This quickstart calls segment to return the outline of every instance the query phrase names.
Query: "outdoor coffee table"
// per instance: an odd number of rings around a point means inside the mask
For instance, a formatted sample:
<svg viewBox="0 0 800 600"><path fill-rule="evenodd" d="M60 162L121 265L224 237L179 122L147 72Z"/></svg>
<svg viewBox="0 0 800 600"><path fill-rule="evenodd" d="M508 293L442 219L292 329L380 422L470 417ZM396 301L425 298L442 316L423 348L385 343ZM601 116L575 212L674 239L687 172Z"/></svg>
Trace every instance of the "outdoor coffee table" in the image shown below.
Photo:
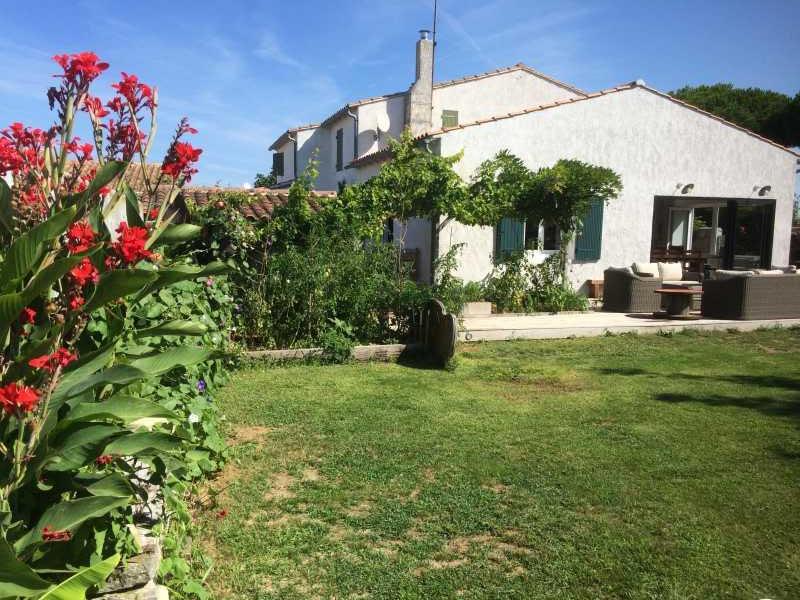
<svg viewBox="0 0 800 600"><path fill-rule="evenodd" d="M654 313L654 316L665 316L671 319L698 319L699 317L690 313L693 296L702 294L702 289L682 288L676 287L674 288L660 288L655 290L655 293L660 294L666 299L666 315L658 312Z"/></svg>

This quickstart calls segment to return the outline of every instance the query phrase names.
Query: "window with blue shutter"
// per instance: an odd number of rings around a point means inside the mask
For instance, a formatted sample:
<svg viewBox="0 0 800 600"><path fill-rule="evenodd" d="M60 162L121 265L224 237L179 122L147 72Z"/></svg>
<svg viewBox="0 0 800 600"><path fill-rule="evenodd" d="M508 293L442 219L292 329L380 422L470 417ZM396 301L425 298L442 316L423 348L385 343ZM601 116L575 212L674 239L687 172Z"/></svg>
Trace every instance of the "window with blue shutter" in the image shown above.
<svg viewBox="0 0 800 600"><path fill-rule="evenodd" d="M511 218L503 218L497 227L497 240L496 244L497 252L497 260L501 261L505 259L512 253L524 250L524 238L525 224L522 220Z"/></svg>
<svg viewBox="0 0 800 600"><path fill-rule="evenodd" d="M600 259L603 222L603 210L604 204L602 200L593 200L587 213L583 220L581 228L576 238L575 245L575 261L596 261Z"/></svg>

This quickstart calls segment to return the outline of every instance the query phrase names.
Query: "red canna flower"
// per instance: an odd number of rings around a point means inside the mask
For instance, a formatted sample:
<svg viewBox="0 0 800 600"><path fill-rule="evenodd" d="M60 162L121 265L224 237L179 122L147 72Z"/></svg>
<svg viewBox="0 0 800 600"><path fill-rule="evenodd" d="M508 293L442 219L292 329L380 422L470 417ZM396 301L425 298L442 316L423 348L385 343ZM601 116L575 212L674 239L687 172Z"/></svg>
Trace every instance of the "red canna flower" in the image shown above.
<svg viewBox="0 0 800 600"><path fill-rule="evenodd" d="M194 165L199 159L202 150L194 148L191 144L183 142L175 142L170 148L166 156L162 165L162 172L175 178L183 176L186 182L190 181L192 175L198 172Z"/></svg>
<svg viewBox="0 0 800 600"><path fill-rule="evenodd" d="M129 74L122 72L122 78L119 83L113 84L111 87L127 100L133 108L135 114L141 106L153 109L154 94L151 87L145 84L140 83L136 75Z"/></svg>
<svg viewBox="0 0 800 600"><path fill-rule="evenodd" d="M60 542L69 541L71 538L71 533L67 530L55 530L48 526L45 526L41 532L43 541L47 543L52 542Z"/></svg>
<svg viewBox="0 0 800 600"><path fill-rule="evenodd" d="M94 241L96 234L89 224L85 222L76 222L69 227L67 234L66 246L69 252L74 254L88 250Z"/></svg>
<svg viewBox="0 0 800 600"><path fill-rule="evenodd" d="M93 52L82 52L69 55L65 54L53 56L53 60L59 64L63 70L63 74L56 76L63 78L69 84L78 87L85 87L109 67L108 63L100 62L98 56Z"/></svg>
<svg viewBox="0 0 800 600"><path fill-rule="evenodd" d="M11 383L3 387L0 387L0 406L4 413L18 415L32 411L38 403L39 399L39 394L36 389L26 386L21 386L16 383Z"/></svg>
<svg viewBox="0 0 800 600"><path fill-rule="evenodd" d="M19 318L20 322L24 324L34 324L36 315L36 311L31 308L27 307L22 310Z"/></svg>
<svg viewBox="0 0 800 600"><path fill-rule="evenodd" d="M70 298L69 302L69 306L71 310L77 310L81 308L85 303L85 299L79 294L73 294Z"/></svg>
<svg viewBox="0 0 800 600"><path fill-rule="evenodd" d="M42 356L29 360L28 365L34 368L42 369L52 374L58 366L65 367L78 358L76 354L69 351L68 349L61 347L51 354Z"/></svg>
<svg viewBox="0 0 800 600"><path fill-rule="evenodd" d="M111 245L111 249L114 254L117 261L128 265L136 263L144 259L150 259L154 254L145 248L149 231L142 227L129 227L126 222L121 222L116 231L119 235L118 240Z"/></svg>
<svg viewBox="0 0 800 600"><path fill-rule="evenodd" d="M110 464L113 460L113 456L111 455L102 455L97 457L95 462L100 466L104 466Z"/></svg>
<svg viewBox="0 0 800 600"><path fill-rule="evenodd" d="M88 258L84 258L80 263L69 271L69 274L73 282L81 288L86 286L88 282L97 283L99 277L99 273L97 269Z"/></svg>
<svg viewBox="0 0 800 600"><path fill-rule="evenodd" d="M151 208L148 214L148 216L150 220L156 220L159 214L159 208L153 207L155 208Z"/></svg>
<svg viewBox="0 0 800 600"><path fill-rule="evenodd" d="M82 109L91 115L93 118L98 119L108 116L109 112L104 106L100 98L92 96L87 94L84 98L82 105Z"/></svg>

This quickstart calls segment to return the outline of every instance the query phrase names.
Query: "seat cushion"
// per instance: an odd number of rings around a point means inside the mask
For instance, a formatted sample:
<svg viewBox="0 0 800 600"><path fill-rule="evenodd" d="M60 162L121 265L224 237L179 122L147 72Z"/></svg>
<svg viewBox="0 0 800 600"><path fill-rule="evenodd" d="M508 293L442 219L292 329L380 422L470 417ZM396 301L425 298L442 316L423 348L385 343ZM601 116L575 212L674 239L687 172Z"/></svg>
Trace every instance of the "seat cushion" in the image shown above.
<svg viewBox="0 0 800 600"><path fill-rule="evenodd" d="M658 266L657 263L653 263L633 262L632 269L635 274L642 276L657 277L659 274Z"/></svg>
<svg viewBox="0 0 800 600"><path fill-rule="evenodd" d="M782 275L787 273L781 269L755 269L754 272L758 275Z"/></svg>
<svg viewBox="0 0 800 600"><path fill-rule="evenodd" d="M689 280L678 280L676 281L663 281L662 283L663 287L668 288L672 287L677 288L702 288L702 283L697 281Z"/></svg>
<svg viewBox="0 0 800 600"><path fill-rule="evenodd" d="M681 281L683 278L683 269L681 263L675 262L659 262L657 264L660 278L665 281Z"/></svg>
<svg viewBox="0 0 800 600"><path fill-rule="evenodd" d="M755 275L755 271L746 271L728 270L718 269L712 272L713 278L717 280L727 279L737 277L750 277Z"/></svg>

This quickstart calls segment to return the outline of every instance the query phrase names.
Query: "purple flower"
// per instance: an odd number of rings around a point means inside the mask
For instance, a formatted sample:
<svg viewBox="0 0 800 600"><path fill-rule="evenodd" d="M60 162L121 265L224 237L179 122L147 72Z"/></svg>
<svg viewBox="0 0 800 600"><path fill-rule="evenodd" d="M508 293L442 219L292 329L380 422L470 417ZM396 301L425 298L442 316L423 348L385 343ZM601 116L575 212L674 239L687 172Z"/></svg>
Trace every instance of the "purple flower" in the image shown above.
<svg viewBox="0 0 800 600"><path fill-rule="evenodd" d="M206 286L208 287L212 287L214 283L214 281L212 277L208 277L205 283Z"/></svg>
<svg viewBox="0 0 800 600"><path fill-rule="evenodd" d="M206 389L206 382L202 379L200 379L197 383L196 385L197 389L200 393L204 393Z"/></svg>

